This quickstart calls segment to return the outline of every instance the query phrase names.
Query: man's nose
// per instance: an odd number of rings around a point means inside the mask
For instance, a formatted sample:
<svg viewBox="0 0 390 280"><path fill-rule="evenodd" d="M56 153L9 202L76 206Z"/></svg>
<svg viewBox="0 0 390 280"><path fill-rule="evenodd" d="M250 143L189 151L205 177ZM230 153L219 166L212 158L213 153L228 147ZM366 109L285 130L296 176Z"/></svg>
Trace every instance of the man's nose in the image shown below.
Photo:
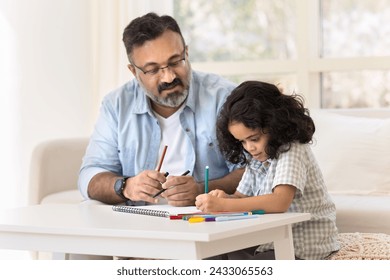
<svg viewBox="0 0 390 280"><path fill-rule="evenodd" d="M161 82L170 83L176 78L176 76L175 72L168 66L160 70L161 74Z"/></svg>

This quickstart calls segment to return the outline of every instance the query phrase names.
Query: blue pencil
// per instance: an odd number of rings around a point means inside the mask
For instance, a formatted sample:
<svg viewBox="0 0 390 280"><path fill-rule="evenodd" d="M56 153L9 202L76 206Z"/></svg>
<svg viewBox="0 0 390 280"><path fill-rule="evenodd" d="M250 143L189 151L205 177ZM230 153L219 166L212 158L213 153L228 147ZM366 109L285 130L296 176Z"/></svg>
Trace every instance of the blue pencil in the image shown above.
<svg viewBox="0 0 390 280"><path fill-rule="evenodd" d="M218 222L226 221L239 220L248 219L257 218L261 216L259 215L242 215L240 216L221 216L215 217L215 221Z"/></svg>
<svg viewBox="0 0 390 280"><path fill-rule="evenodd" d="M208 193L208 189L209 173L209 166L206 166L205 169L205 184L204 182L205 186L204 191L206 193Z"/></svg>

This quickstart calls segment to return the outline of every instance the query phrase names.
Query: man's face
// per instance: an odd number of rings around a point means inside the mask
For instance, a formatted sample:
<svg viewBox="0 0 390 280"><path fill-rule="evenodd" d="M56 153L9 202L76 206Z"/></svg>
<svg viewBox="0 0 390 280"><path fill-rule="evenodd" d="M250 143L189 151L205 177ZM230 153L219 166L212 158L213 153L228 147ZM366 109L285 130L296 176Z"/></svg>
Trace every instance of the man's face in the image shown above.
<svg viewBox="0 0 390 280"><path fill-rule="evenodd" d="M148 97L155 103L162 106L175 108L180 106L186 100L188 93L191 75L191 68L188 60L187 49L183 44L180 35L174 32L167 30L159 38L145 42L142 46L134 48L132 55L132 60L129 68L144 89Z"/></svg>

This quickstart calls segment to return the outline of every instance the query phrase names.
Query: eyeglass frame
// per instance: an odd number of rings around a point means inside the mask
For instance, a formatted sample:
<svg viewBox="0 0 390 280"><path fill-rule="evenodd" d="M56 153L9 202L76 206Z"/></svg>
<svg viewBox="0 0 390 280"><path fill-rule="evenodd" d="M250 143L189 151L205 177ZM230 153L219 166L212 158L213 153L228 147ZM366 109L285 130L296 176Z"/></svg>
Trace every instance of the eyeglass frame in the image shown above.
<svg viewBox="0 0 390 280"><path fill-rule="evenodd" d="M139 70L145 75L152 77L156 77L159 73L163 73L160 71L168 68L172 69L173 68L179 67L180 62L184 61L185 64L186 60L186 56L185 51L187 49L184 49L182 53L183 53L184 57L180 59L172 62L168 62L166 66L162 67L157 67L156 65L155 69L150 70L146 71L143 69L139 67L134 63L131 61L130 60L130 64ZM156 73L153 73L154 72Z"/></svg>

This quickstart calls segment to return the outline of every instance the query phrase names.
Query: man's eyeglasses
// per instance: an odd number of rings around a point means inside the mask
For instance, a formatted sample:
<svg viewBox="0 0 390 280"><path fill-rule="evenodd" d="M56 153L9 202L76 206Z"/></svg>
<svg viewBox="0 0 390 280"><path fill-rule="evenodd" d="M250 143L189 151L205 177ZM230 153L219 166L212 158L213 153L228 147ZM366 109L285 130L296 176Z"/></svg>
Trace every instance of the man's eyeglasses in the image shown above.
<svg viewBox="0 0 390 280"><path fill-rule="evenodd" d="M183 58L174 61L168 62L166 66L162 67L154 66L156 67L150 67L150 69L143 69L137 66L133 63L131 62L132 65L141 71L146 75L152 77L153 77L157 76L161 74L163 69L169 68L172 69L176 69L184 66L185 64L186 59L184 51L183 52Z"/></svg>

